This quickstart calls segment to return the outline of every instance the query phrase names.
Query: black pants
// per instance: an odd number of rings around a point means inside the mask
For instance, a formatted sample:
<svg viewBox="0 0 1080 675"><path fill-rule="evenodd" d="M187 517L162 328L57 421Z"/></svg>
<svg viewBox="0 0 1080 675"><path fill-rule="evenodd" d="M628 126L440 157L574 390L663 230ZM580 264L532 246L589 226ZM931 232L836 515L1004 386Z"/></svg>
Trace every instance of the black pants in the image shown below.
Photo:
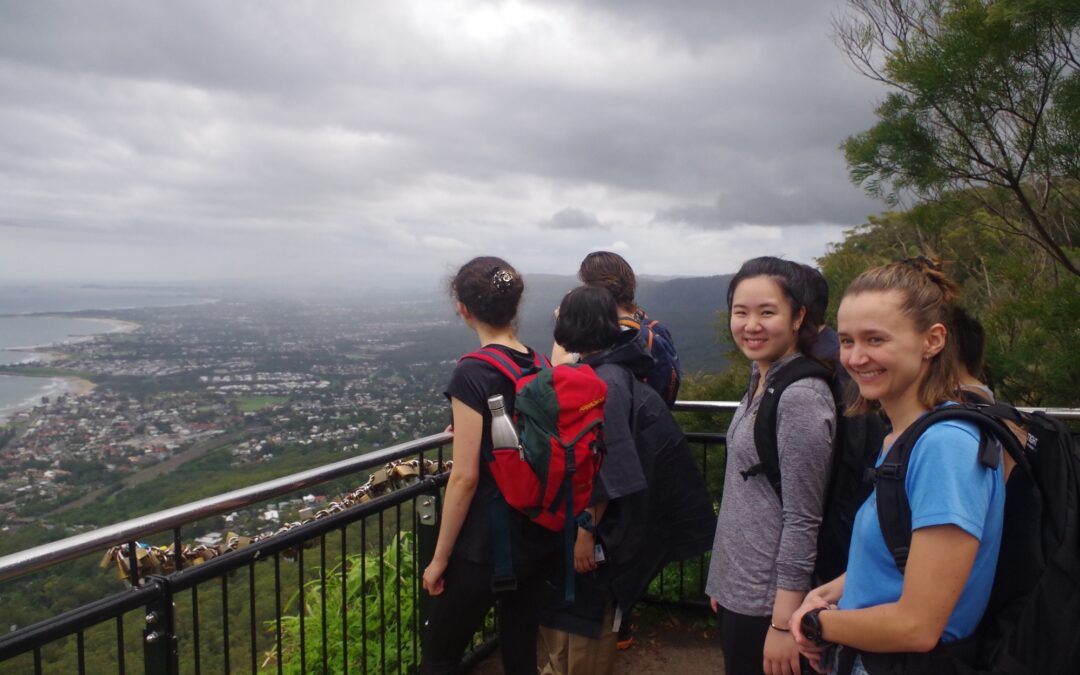
<svg viewBox="0 0 1080 675"><path fill-rule="evenodd" d="M495 594L491 588L493 565L481 564L452 557L445 573L445 591L433 598L428 621L423 630L423 656L420 673L424 675L458 673L461 660L472 636L481 626L484 618L492 605L496 605L500 648L504 672L508 675L536 675L537 668L538 611L545 593L546 573L557 557L516 570L517 590Z"/></svg>
<svg viewBox="0 0 1080 675"><path fill-rule="evenodd" d="M748 616L736 613L721 607L719 613L721 647L723 652L726 675L761 675L763 671L763 652L766 635L770 625L771 617Z"/></svg>

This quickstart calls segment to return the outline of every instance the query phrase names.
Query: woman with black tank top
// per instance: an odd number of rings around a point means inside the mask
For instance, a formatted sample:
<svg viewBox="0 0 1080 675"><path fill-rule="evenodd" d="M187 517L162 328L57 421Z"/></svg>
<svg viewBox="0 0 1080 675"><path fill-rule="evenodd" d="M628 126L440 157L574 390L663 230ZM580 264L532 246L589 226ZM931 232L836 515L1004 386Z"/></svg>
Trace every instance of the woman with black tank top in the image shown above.
<svg viewBox="0 0 1080 675"><path fill-rule="evenodd" d="M423 588L434 597L424 631L421 673L456 673L467 646L492 605L496 604L503 669L509 675L537 673L536 650L539 606L545 585L544 574L557 560L560 536L533 523L521 513L507 508L510 549L517 589L497 592L493 590L494 556L491 509L502 500L492 474L480 456L492 448L488 397L502 394L507 411L513 410L515 384L487 362L470 358L458 362L444 394L451 400L453 420L453 466L443 501L440 529L433 559L423 573ZM497 349L523 368L532 368L536 354L517 339L514 324L524 286L521 276L505 261L495 257L478 257L465 264L449 282L459 316L478 336L480 346Z"/></svg>

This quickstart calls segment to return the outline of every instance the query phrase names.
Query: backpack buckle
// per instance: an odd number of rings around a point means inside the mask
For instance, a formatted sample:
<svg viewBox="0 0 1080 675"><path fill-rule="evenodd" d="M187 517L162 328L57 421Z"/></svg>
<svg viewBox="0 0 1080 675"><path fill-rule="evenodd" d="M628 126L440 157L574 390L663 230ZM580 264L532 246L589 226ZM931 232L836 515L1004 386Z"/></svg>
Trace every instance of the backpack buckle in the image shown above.
<svg viewBox="0 0 1080 675"><path fill-rule="evenodd" d="M492 592L496 593L505 592L516 591L518 587L516 576L513 573L508 575L495 575L492 579Z"/></svg>
<svg viewBox="0 0 1080 675"><path fill-rule="evenodd" d="M876 468L874 471L875 478L882 478L894 480L901 478L903 466L897 463L891 463L887 464L883 464Z"/></svg>

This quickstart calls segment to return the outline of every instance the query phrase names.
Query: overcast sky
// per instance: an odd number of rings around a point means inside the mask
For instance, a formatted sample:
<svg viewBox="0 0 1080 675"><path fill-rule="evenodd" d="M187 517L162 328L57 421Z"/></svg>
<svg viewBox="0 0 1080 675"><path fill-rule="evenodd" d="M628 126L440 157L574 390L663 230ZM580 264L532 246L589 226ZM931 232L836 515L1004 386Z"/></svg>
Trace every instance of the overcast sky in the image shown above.
<svg viewBox="0 0 1080 675"><path fill-rule="evenodd" d="M434 279L477 254L501 254L525 272L574 273L583 254L599 248L620 251L640 273L674 275L731 273L744 258L770 253L809 262L850 227L883 208L849 182L838 145L845 137L870 127L874 102L886 93L854 72L830 39L830 17L841 9L841 0L650 0L495 2L442 0L201 2L0 0L0 279L209 281L269 277L347 282L366 278Z"/></svg>

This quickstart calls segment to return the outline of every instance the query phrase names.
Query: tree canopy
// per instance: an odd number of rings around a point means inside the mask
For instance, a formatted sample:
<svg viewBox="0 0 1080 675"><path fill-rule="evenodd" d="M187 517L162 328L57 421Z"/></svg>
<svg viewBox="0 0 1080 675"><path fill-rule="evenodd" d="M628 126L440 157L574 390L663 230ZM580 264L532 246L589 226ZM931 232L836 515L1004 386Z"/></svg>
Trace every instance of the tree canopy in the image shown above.
<svg viewBox="0 0 1080 675"><path fill-rule="evenodd" d="M849 11L835 20L835 40L860 72L888 86L890 91L876 110L878 121L871 129L850 137L842 144L852 180L895 206L905 194L931 199L961 189L978 201L985 229L1024 239L1045 251L1053 262L1073 275L1080 275L1080 204L1075 191L1080 179L1080 4L1074 0L848 0Z"/></svg>
<svg viewBox="0 0 1080 675"><path fill-rule="evenodd" d="M854 229L818 261L833 290L829 321L835 325L835 311L843 291L858 274L872 267L919 254L933 254L942 258L950 275L961 285L961 304L984 325L986 333L986 367L982 377L1002 399L1018 405L1080 407L1076 384L1080 379L1080 324L1080 277L1065 272L1042 247L1027 239L1019 239L986 224L997 217L982 206L986 196L967 191L916 206L905 212L890 212L869 218L869 222ZM1077 190L1069 196L1080 198Z"/></svg>

